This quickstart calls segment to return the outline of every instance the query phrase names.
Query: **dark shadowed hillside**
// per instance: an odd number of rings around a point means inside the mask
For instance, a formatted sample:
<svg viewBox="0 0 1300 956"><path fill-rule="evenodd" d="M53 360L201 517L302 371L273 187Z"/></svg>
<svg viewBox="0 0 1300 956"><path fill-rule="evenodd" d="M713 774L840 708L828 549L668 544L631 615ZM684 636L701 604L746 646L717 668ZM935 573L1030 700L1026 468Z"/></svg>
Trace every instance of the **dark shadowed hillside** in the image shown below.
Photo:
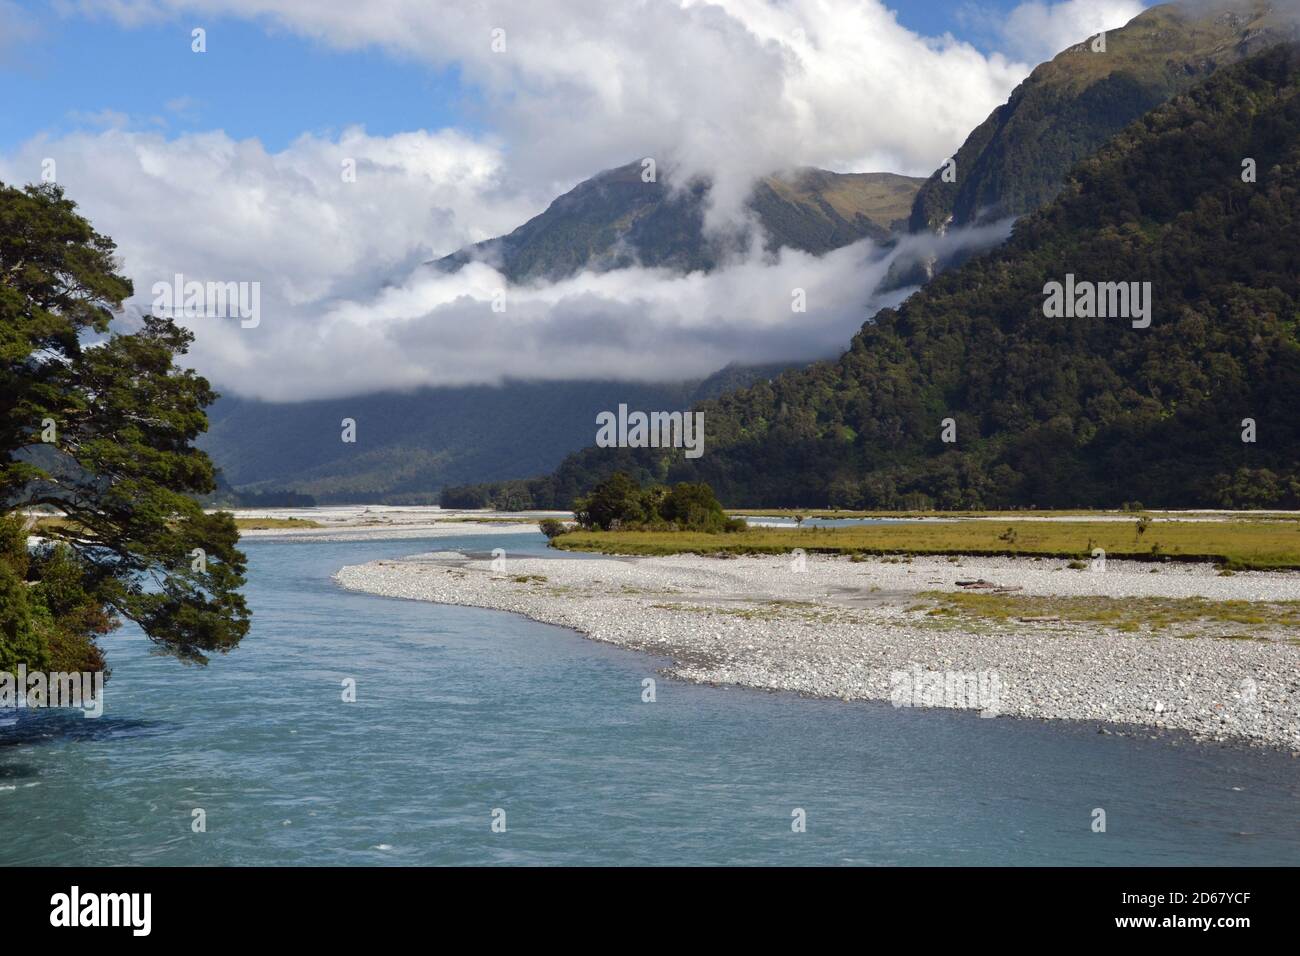
<svg viewBox="0 0 1300 956"><path fill-rule="evenodd" d="M593 442L596 412L616 408L620 402L643 408L677 409L778 374L789 366L730 366L699 381L663 385L610 382L512 382L499 386L440 388L297 403L276 403L222 397L209 411L210 429L200 442L222 469L227 499L262 494L267 504L294 500L285 492L308 495L321 503L344 502L422 503L435 501L444 484L514 479L555 468L566 454ZM357 421L357 442L343 443L341 423L345 417Z"/></svg>

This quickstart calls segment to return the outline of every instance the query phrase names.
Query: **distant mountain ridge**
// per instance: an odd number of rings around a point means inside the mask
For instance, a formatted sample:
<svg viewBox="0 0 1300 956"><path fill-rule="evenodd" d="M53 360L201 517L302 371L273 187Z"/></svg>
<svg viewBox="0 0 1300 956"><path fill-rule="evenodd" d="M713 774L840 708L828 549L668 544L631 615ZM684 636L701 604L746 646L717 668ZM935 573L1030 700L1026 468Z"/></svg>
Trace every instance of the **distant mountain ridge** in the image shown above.
<svg viewBox="0 0 1300 956"><path fill-rule="evenodd" d="M683 271L712 270L728 252L725 239L708 238L702 229L708 183L698 180L677 191L662 181L643 182L641 164L636 162L597 174L553 201L543 212L506 235L482 242L435 261L432 265L450 272L478 259L496 266L511 282L557 281L583 270L604 271L638 265ZM888 173L839 173L803 167L788 174L768 176L756 182L749 203L764 232L768 249L789 247L819 255L867 237L881 242L905 228L914 197L924 179Z"/></svg>
<svg viewBox="0 0 1300 956"><path fill-rule="evenodd" d="M1105 33L1105 52L1094 52L1092 38L1074 45L1037 67L990 116L971 133L955 155L956 182L944 182L942 167L929 177L915 197L908 224L911 231L940 231L1029 213L1057 196L1069 167L1093 153L1108 138L1140 116L1200 82L1216 70L1276 44L1297 38L1297 3L1272 0L1222 0L1216 3L1164 4L1150 8L1122 27Z"/></svg>

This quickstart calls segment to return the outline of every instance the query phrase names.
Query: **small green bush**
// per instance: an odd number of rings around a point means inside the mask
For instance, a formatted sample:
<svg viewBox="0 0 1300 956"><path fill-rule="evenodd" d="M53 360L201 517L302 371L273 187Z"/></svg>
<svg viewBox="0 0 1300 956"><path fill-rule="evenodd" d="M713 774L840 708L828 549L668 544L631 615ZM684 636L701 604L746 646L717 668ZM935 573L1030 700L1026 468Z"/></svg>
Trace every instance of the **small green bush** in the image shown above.
<svg viewBox="0 0 1300 956"><path fill-rule="evenodd" d="M548 539L552 539L571 529L562 521L552 518L544 518L539 523L539 527L541 531Z"/></svg>

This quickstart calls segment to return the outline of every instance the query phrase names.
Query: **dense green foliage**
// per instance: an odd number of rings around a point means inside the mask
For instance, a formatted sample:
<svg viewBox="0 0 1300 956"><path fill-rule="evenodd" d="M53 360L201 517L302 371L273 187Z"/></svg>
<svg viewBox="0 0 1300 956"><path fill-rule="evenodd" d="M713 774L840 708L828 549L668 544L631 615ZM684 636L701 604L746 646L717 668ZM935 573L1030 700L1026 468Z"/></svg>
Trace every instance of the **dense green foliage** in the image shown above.
<svg viewBox="0 0 1300 956"><path fill-rule="evenodd" d="M107 671L96 639L116 628L117 622L89 585L85 571L72 548L63 543L28 551L26 523L19 515L1 515L0 520L0 671L12 672L21 663L29 668L60 672Z"/></svg>
<svg viewBox="0 0 1300 956"><path fill-rule="evenodd" d="M726 253L733 237L707 237L702 226L708 184L697 180L688 189L674 190L657 174L654 182L643 182L640 161L600 173L554 201L545 211L505 236L483 242L436 261L437 267L452 270L478 258L494 264L511 282L565 278L586 268L597 271L640 265L690 271L712 269ZM902 226L921 180L890 173L841 174L807 168L785 177L768 177L758 183L748 204L762 226L768 248L789 247L820 254L867 237L886 240L895 228Z"/></svg>
<svg viewBox="0 0 1300 956"><path fill-rule="evenodd" d="M1121 29L1108 32L1104 53L1083 42L1038 67L987 120L973 131L956 154L956 181L945 183L937 170L916 195L909 224L913 231L963 225L1031 212L1056 196L1069 169L1129 123L1223 67L1294 34L1295 25L1264 0L1222 1L1211 6L1163 5L1149 9Z"/></svg>
<svg viewBox="0 0 1300 956"><path fill-rule="evenodd" d="M173 364L191 341L191 334L167 320L147 316L134 334L110 333L111 314L131 292L130 282L114 272L114 243L93 229L56 185L13 189L0 184L0 667L26 661L29 665L78 664L77 670L103 667L95 640L124 617L137 622L151 639L181 657L202 661L204 652L232 648L248 630L247 610L238 589L243 583L244 557L235 547L239 535L229 514L205 514L194 497L214 490L212 463L191 444L207 425L203 409L215 397L205 380ZM45 544L29 551L22 510L38 505L68 518L41 529Z"/></svg>
<svg viewBox="0 0 1300 956"><path fill-rule="evenodd" d="M897 309L883 310L864 326L845 355L704 404L707 453L695 462L657 450L590 449L571 457L551 476L528 483L526 507L559 507L617 469L653 481L707 481L730 506L830 506L852 508L1112 507L1137 499L1149 506L1300 506L1300 419L1293 404L1300 393L1300 76L1296 46L1285 44L1227 69L1125 129L1092 158L1077 165L1058 200L1020 221L1007 245L940 277ZM1044 283L1063 280L1068 271L1090 281L1150 281L1155 307L1150 328L1134 329L1126 318L1045 318ZM1242 182L1243 157L1257 162L1258 182ZM956 420L956 444L940 441L944 418ZM1258 442L1242 442L1244 418L1257 421Z"/></svg>
<svg viewBox="0 0 1300 956"><path fill-rule="evenodd" d="M589 495L576 501L574 505L575 516L581 528L589 530L674 530L713 533L743 530L745 522L727 516L711 490L706 484L679 483L670 488L662 485L652 485L644 489L626 473L616 472L608 478L596 484Z"/></svg>

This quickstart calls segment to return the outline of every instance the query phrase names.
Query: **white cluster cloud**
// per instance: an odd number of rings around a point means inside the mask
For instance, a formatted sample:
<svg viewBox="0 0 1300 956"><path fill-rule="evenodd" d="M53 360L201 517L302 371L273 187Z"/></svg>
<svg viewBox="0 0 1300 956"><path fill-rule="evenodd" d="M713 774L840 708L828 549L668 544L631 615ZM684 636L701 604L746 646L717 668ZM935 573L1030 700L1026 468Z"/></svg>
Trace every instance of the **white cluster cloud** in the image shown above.
<svg viewBox="0 0 1300 956"><path fill-rule="evenodd" d="M376 47L437 67L456 66L464 80L482 92L491 124L512 144L512 173L534 181L570 182L643 155L675 160L684 173L764 174L793 161L844 170L882 169L927 175L1028 71L1000 54L986 56L952 37L924 38L905 29L881 0L647 0L631 3L602 0L471 0L433 5L424 0L375 0L354 4L322 3L317 0L93 0L83 9L134 23L164 16L199 25L223 16L254 17L342 49ZM220 43L219 25L209 24L209 45Z"/></svg>
<svg viewBox="0 0 1300 956"><path fill-rule="evenodd" d="M298 321L281 322L273 312L256 329L243 329L231 319L206 341L223 343L223 352L208 357L235 370L250 359L248 353L293 354L294 362L260 385L259 396L272 399L345 395L373 388L377 381L387 388L498 382L505 378L550 380L599 377L664 382L704 376L733 361L752 363L816 359L842 350L867 315L867 305L895 258L931 251L933 245L985 246L1006 237L1008 222L943 238L911 236L886 255L866 240L818 257L788 249L773 257L755 251L711 273L681 274L637 267L596 274L585 272L560 282L511 287L491 266L475 262L452 274L424 267L404 282L367 299L338 301L312 319L312 336L301 341ZM894 304L905 293L898 290L876 305Z"/></svg>
<svg viewBox="0 0 1300 956"><path fill-rule="evenodd" d="M491 312L490 294L506 283L483 264L443 277L422 265L425 260L511 229L542 210L551 196L602 169L654 155L674 182L699 173L713 178L711 225L732 223L755 177L800 163L847 171L931 172L1002 101L1030 67L1000 54L986 55L950 36L926 39L903 28L881 0L652 0L629 4L595 0L429 3L417 0L341 4L304 0L96 0L81 11L132 25L164 18L207 27L209 45L219 41L221 17L246 16L342 49L375 47L440 68L453 64L482 98L492 135L418 131L379 138L354 128L335 136L305 134L278 153L218 131L167 138L123 123L53 139L38 137L0 159L0 180L35 181L45 157L56 159L59 179L100 229L116 238L145 310L151 285L179 273L201 281L259 281L264 319L258 328L198 319L192 362L221 389L288 400L415 385L500 381L503 376L679 378L710 372L732 360L759 361L833 354L861 322L885 265L866 243L817 259L790 251L775 260L754 256L705 277L634 269L508 292L506 313ZM1085 7L1118 8L1114 0L1067 0L1036 14L1029 3L1015 11L1033 30L1066 29ZM809 313L790 312L791 289L808 290ZM346 159L356 160L356 182L340 175Z"/></svg>
<svg viewBox="0 0 1300 956"><path fill-rule="evenodd" d="M1057 4L1031 0L1019 5L1007 16L1001 31L1004 49L1012 55L1034 62L1049 59L1062 50L1102 31L1119 28L1141 13L1150 4L1133 0L1063 0Z"/></svg>
<svg viewBox="0 0 1300 956"><path fill-rule="evenodd" d="M203 281L260 281L270 298L309 313L333 297L370 294L432 257L509 230L536 211L531 203L503 184L500 150L452 131L407 133L376 138L355 127L332 139L304 134L280 152L270 153L256 140L236 141L220 131L166 138L162 134L113 128L99 133L76 133L58 139L34 138L13 155L0 157L0 178L8 182L37 181L47 159L53 160L57 179L94 224L117 241L125 269L145 301L151 284L179 272Z"/></svg>

